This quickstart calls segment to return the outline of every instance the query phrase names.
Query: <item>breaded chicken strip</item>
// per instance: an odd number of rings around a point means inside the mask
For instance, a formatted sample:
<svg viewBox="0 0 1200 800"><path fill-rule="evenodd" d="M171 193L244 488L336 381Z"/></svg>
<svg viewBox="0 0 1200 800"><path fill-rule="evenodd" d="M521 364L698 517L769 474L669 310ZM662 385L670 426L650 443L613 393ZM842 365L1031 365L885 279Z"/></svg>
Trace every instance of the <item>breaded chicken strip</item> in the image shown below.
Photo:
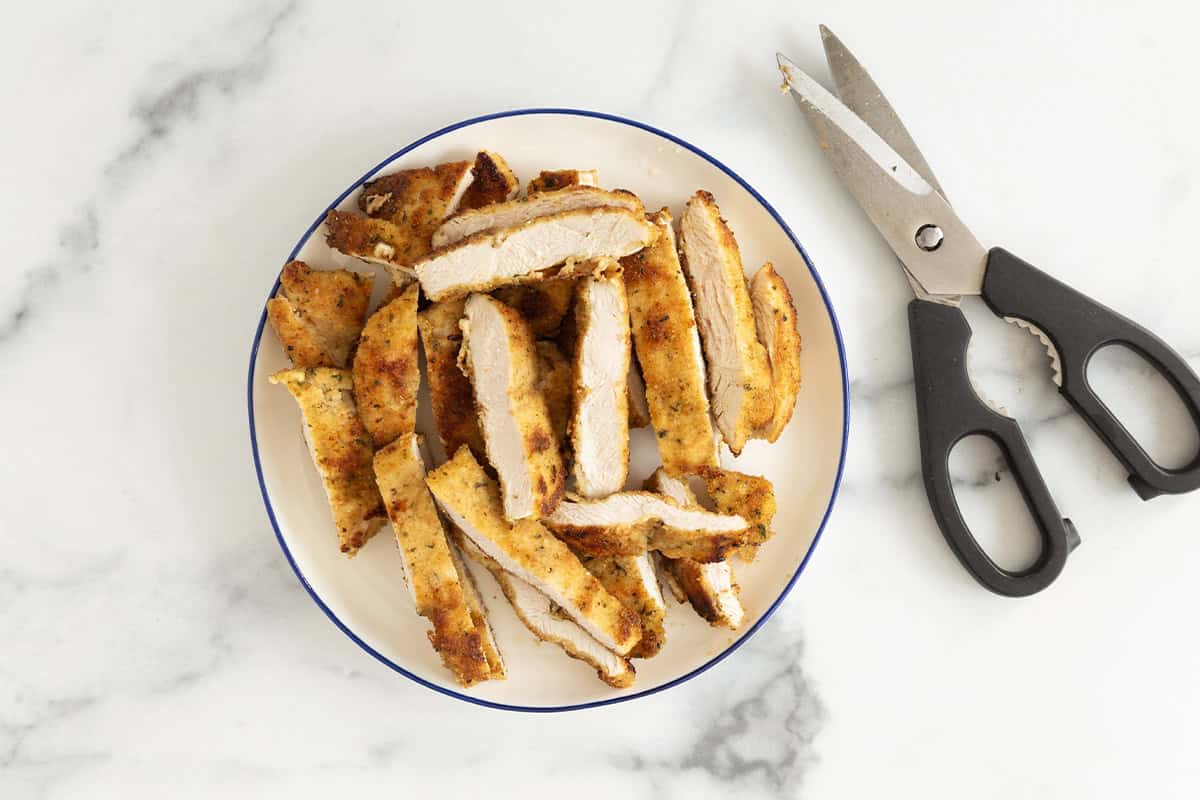
<svg viewBox="0 0 1200 800"><path fill-rule="evenodd" d="M464 596L476 630L480 634L484 653L489 666L491 680L506 680L506 668L488 617L488 611L474 578L463 558L462 535L450 524L447 535L450 546L450 553L461 581Z"/></svg>
<svg viewBox="0 0 1200 800"><path fill-rule="evenodd" d="M358 208L369 217L385 219L406 230L418 241L423 240L428 247L433 232L447 216L457 211L464 194L472 182L472 161L458 161L434 166L403 170L376 177L364 184L357 200Z"/></svg>
<svg viewBox="0 0 1200 800"><path fill-rule="evenodd" d="M624 286L619 273L579 279L574 308L577 337L573 363L573 394L570 430L574 459L574 476L578 493L586 497L602 497L623 489L627 475L629 456L628 376L630 359L629 315Z"/></svg>
<svg viewBox="0 0 1200 800"><path fill-rule="evenodd" d="M474 294L466 302L459 366L471 381L489 461L497 472L503 492L505 514L508 519L545 516L557 505L564 491L565 469L544 396L538 389L539 360L534 340L527 325L515 311L487 295Z"/></svg>
<svg viewBox="0 0 1200 800"><path fill-rule="evenodd" d="M527 195L531 195L541 192L554 191L573 186L598 186L598 171L594 169L585 170L566 169L562 170L541 171L537 178L531 180L527 187Z"/></svg>
<svg viewBox="0 0 1200 800"><path fill-rule="evenodd" d="M706 562L720 560L729 551L745 542L748 522L740 516L713 513L702 509L684 508L661 495L642 491L616 493L601 499L567 499L541 521L557 536L577 551L591 555L638 555L648 550L656 550L673 558L687 557Z"/></svg>
<svg viewBox="0 0 1200 800"><path fill-rule="evenodd" d="M626 607L638 613L642 623L642 637L638 644L628 655L632 658L651 658L659 652L665 643L665 604L648 552L635 556L580 556L581 562L600 582L604 587Z"/></svg>
<svg viewBox="0 0 1200 800"><path fill-rule="evenodd" d="M441 508L462 533L506 571L534 586L557 604L593 637L620 655L626 655L642 636L638 615L625 608L586 571L572 552L537 522L528 518L510 522L505 517L499 486L474 459L467 448L462 448L451 460L427 475L427 484Z"/></svg>
<svg viewBox="0 0 1200 800"><path fill-rule="evenodd" d="M665 208L647 218L661 231L658 240L650 247L621 261L629 306L634 347L645 385L646 398L662 462L671 474L687 474L702 466L716 466L717 457L705 379L705 368L691 296L678 258L670 213Z"/></svg>
<svg viewBox="0 0 1200 800"><path fill-rule="evenodd" d="M428 252L428 245L412 235L407 227L394 224L388 220L371 218L337 210L329 210L325 222L327 245L333 249L366 262L380 264L392 270L394 276L404 275L409 282L415 278L408 266L412 261Z"/></svg>
<svg viewBox="0 0 1200 800"><path fill-rule="evenodd" d="M456 568L442 523L425 483L425 467L420 454L416 435L408 431L374 455L374 471L396 538L408 583L419 614L433 625L428 634L431 643L460 685L470 686L490 678L492 671L483 647L483 638L474 623L463 586L465 581Z"/></svg>
<svg viewBox="0 0 1200 800"><path fill-rule="evenodd" d="M303 416L305 437L324 486L337 530L341 552L353 557L386 520L385 511L372 470L373 449L371 440L359 417L353 395L351 372L344 369L320 367L305 369L295 368L278 372L270 377L271 383L282 384L295 397Z"/></svg>
<svg viewBox="0 0 1200 800"><path fill-rule="evenodd" d="M433 235L432 241L435 248L442 248L459 242L478 233L503 228L519 227L535 219L574 210L608 206L625 208L639 215L644 211L642 203L636 195L624 190L610 191L588 186L573 186L558 191L535 194L525 198L462 211L446 220Z"/></svg>
<svg viewBox="0 0 1200 800"><path fill-rule="evenodd" d="M460 204L462 209L475 209L488 205L511 200L516 197L520 187L518 180L504 159L496 152L482 151L478 153L471 171L472 181L466 191Z"/></svg>
<svg viewBox="0 0 1200 800"><path fill-rule="evenodd" d="M334 217L344 224L357 226L344 234L347 246L361 239L363 244L355 249L363 251L370 238L350 234L370 230L372 235L382 235L385 246L392 254L381 262L390 268L397 285L411 280L412 273L408 266L431 251L433 233L444 220L458 209L465 193L472 182L472 162L463 161L395 172L375 178L364 185L357 199L359 209L369 217L388 221L392 226L379 226L374 229L339 214Z"/></svg>
<svg viewBox="0 0 1200 800"><path fill-rule="evenodd" d="M520 620L538 640L557 644L571 657L592 666L601 680L616 688L626 688L634 683L635 671L628 659L617 654L603 645L559 608L545 595L528 583L503 570L495 560L491 559L465 537L458 533L464 553L489 569Z"/></svg>
<svg viewBox="0 0 1200 800"><path fill-rule="evenodd" d="M728 559L704 564L689 558L675 559L662 558L662 568L679 589L678 600L689 602L697 613L712 625L737 629L745 619L745 612L739 597L740 590ZM663 494L685 507L698 505L695 496L683 480L670 476L660 467L644 484L645 489Z"/></svg>
<svg viewBox="0 0 1200 800"><path fill-rule="evenodd" d="M486 459L486 452L476 411L471 383L457 366L462 339L460 323L464 315L465 298L432 303L427 309L418 313L418 323L424 350L434 419L443 451L448 457L464 445L469 446L477 459Z"/></svg>
<svg viewBox="0 0 1200 800"><path fill-rule="evenodd" d="M608 266L602 262L635 253L655 240L658 231L641 215L620 207L595 207L563 212L533 219L519 226L485 231L435 251L412 265L429 299L437 301L479 291L489 291L504 286L597 272Z"/></svg>
<svg viewBox="0 0 1200 800"><path fill-rule="evenodd" d="M715 509L722 514L736 514L749 522L744 545L737 552L744 560L753 561L757 553L757 548L770 538L773 533L770 526L776 512L777 506L772 485L768 479L721 468L702 468L697 473L704 481L706 491Z"/></svg>
<svg viewBox="0 0 1200 800"><path fill-rule="evenodd" d="M750 292L758 337L766 349L771 368L774 400L773 419L762 433L763 438L775 443L791 418L801 383L801 338L797 328L796 310L787 284L769 261L758 270L751 281Z"/></svg>
<svg viewBox="0 0 1200 800"><path fill-rule="evenodd" d="M700 190L690 199L681 220L680 237L684 268L692 295L706 359L710 402L719 429L734 456L741 452L747 440L769 426L774 412L770 367L765 349L758 339L747 284L737 243L710 193Z"/></svg>
<svg viewBox="0 0 1200 800"><path fill-rule="evenodd" d="M382 447L415 429L417 393L420 382L418 357L417 306L419 286L412 284L372 314L363 330L353 362L354 389L360 415L377 448Z"/></svg>
<svg viewBox="0 0 1200 800"><path fill-rule="evenodd" d="M345 367L365 321L373 285L373 277L346 270L314 270L302 261L292 261L285 266L281 274L279 292L267 304L267 318L295 367Z"/></svg>

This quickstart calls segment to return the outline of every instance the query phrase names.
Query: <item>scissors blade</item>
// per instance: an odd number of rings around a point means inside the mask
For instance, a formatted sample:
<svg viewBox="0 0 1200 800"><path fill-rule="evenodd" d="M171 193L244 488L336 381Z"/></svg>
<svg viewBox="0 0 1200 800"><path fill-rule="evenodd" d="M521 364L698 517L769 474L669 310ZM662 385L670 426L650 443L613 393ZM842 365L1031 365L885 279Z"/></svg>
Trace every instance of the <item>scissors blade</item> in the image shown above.
<svg viewBox="0 0 1200 800"><path fill-rule="evenodd" d="M863 120L782 54L777 55L779 67L792 93L836 173L900 259L907 272L915 278L929 295L949 296L980 293L988 253L929 182ZM917 234L935 229L941 232L940 244L930 248L930 239ZM919 237L926 247L918 245Z"/></svg>
<svg viewBox="0 0 1200 800"><path fill-rule="evenodd" d="M864 121L939 194L947 197L931 168L896 112L867 71L836 35L825 26L820 25L822 42L838 96L842 103Z"/></svg>

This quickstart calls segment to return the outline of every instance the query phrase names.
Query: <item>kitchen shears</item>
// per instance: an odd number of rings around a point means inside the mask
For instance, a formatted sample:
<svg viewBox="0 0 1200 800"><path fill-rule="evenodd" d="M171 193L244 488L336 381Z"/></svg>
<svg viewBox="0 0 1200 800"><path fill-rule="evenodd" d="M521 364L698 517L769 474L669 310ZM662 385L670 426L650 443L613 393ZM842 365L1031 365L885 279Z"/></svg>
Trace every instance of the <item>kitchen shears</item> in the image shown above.
<svg viewBox="0 0 1200 800"><path fill-rule="evenodd" d="M1104 346L1123 345L1142 357L1172 385L1200 430L1200 380L1183 357L1152 333L999 247L985 248L951 208L936 177L889 102L859 62L828 28L821 27L822 41L838 95L830 93L780 53L777 58L786 83L839 177L898 257L915 295L908 308L923 478L932 511L949 546L968 571L986 588L1005 596L1027 596L1047 587L1061 572L1069 553L1081 541L1072 522L1059 514L1017 421L990 408L975 392L966 369L966 353L972 330L958 305L963 295L979 295L996 315L1030 329L1048 347L1060 391L1128 472L1131 486L1143 500L1200 489L1200 452L1181 468L1169 469L1156 464L1096 394L1086 378L1089 359ZM1041 536L1041 553L1030 567L1016 571L1001 568L990 558L968 528L954 496L949 465L950 452L961 439L980 434L995 442L1005 457Z"/></svg>

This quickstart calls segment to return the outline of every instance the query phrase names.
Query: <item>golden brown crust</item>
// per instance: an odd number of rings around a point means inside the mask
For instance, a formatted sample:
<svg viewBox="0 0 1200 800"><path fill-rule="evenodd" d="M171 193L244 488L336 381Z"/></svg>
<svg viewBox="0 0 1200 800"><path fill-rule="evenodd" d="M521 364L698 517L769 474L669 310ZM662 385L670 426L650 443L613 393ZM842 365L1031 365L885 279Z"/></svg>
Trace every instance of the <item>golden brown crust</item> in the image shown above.
<svg viewBox="0 0 1200 800"><path fill-rule="evenodd" d="M360 416L377 447L382 447L415 429L417 393L420 382L417 343L417 306L419 287L413 283L397 297L379 308L368 320L363 330L353 362L354 387Z"/></svg>
<svg viewBox="0 0 1200 800"><path fill-rule="evenodd" d="M321 476L338 533L340 550L352 557L385 521L385 512L372 469L373 449L371 440L358 415L353 396L351 372L344 369L320 367L305 369L292 368L270 375L270 382L284 385L294 397L300 407L313 460Z"/></svg>
<svg viewBox="0 0 1200 800"><path fill-rule="evenodd" d="M488 612L474 577L463 558L463 540L461 532L451 524L446 523L446 531L450 547L450 553L461 581L464 596L476 631L480 634L483 650L488 663L491 680L506 680L506 668L488 618Z"/></svg>
<svg viewBox="0 0 1200 800"><path fill-rule="evenodd" d="M670 558L689 558L704 563L719 561L743 544L743 533L719 533L682 531L662 526L659 521L653 519L624 525L566 526L547 522L557 537L578 553L594 556L635 556L655 549Z"/></svg>
<svg viewBox="0 0 1200 800"><path fill-rule="evenodd" d="M710 193L699 189L690 200L681 222L681 248L682 262L692 294L707 362L711 406L722 434L733 455L739 455L747 439L769 424L774 410L770 370L765 348L758 340L748 288L736 239ZM716 274L702 277L699 273L700 255L710 253L720 261ZM724 350L719 342L721 332L732 338L732 350ZM738 398L735 408L728 408L724 400L727 396ZM738 360L736 369L730 369L728 361L732 352Z"/></svg>
<svg viewBox="0 0 1200 800"><path fill-rule="evenodd" d="M519 189L519 182L506 162L499 154L487 151L481 151L477 155L472 171L473 179L463 197L460 208L465 209L472 209L495 203L514 199Z"/></svg>
<svg viewBox="0 0 1200 800"><path fill-rule="evenodd" d="M462 520L463 532L482 548L485 540L525 574L519 576L545 592L553 599L562 598L560 605L570 605L571 613L605 635L619 654L627 654L641 636L641 625L638 616L622 606L580 563L577 557L534 519L527 518L511 522L505 519L499 487L472 456L468 448L461 448L452 459L428 475L427 484L439 503L453 516Z"/></svg>
<svg viewBox="0 0 1200 800"><path fill-rule="evenodd" d="M664 575L678 601L690 603L695 611L711 625L737 629L745 617L738 595L740 590L727 559L710 565L687 558L673 559L662 557L661 564ZM698 507L697 499L683 478L670 478L661 468L644 481L643 488L668 496L686 507ZM728 586L714 583L714 568L723 567L728 577ZM716 569L718 576L722 570Z"/></svg>
<svg viewBox="0 0 1200 800"><path fill-rule="evenodd" d="M267 318L295 367L345 367L365 320L373 286L373 277L346 270L314 270L302 261L293 261L286 264L281 274L279 292L267 304Z"/></svg>
<svg viewBox="0 0 1200 800"><path fill-rule="evenodd" d="M628 419L628 428L633 429L647 427L651 422L646 395L645 385L635 355L634 348L631 347L631 356L628 377L627 399Z"/></svg>
<svg viewBox="0 0 1200 800"><path fill-rule="evenodd" d="M577 185L597 186L595 170L563 169L565 170L541 170L537 178L531 180L527 187L527 194L535 194L540 192L553 191Z"/></svg>
<svg viewBox="0 0 1200 800"><path fill-rule="evenodd" d="M464 579L457 569L437 509L424 483L424 469L417 447L415 434L408 432L377 453L374 458L374 471L405 567L405 573L415 599L418 613L430 621L432 628L428 633L429 640L459 684L468 687L490 678L492 671L483 647L483 638L475 626L463 587Z"/></svg>
<svg viewBox="0 0 1200 800"><path fill-rule="evenodd" d="M418 323L425 354L433 415L444 453L448 456L464 445L468 445L477 459L485 459L486 452L474 402L471 383L458 367L458 357L462 339L462 333L459 325L464 313L465 298L434 303L418 314Z"/></svg>
<svg viewBox="0 0 1200 800"><path fill-rule="evenodd" d="M541 338L553 338L558 332L570 307L576 281L566 278L557 280L548 280L541 283L502 287L492 292L492 296L516 310L528 323L534 336Z"/></svg>
<svg viewBox="0 0 1200 800"><path fill-rule="evenodd" d="M333 249L361 260L386 266L404 268L412 261L428 252L428 242L414 236L412 229L407 226L398 226L385 219L375 219L337 210L329 210L325 221L326 243Z"/></svg>
<svg viewBox="0 0 1200 800"><path fill-rule="evenodd" d="M771 263L767 262L753 276L750 290L758 337L766 349L771 367L774 401L772 420L761 432L762 437L774 443L791 419L801 383L801 338L797 328L796 310L791 293L783 277L778 274Z"/></svg>
<svg viewBox="0 0 1200 800"><path fill-rule="evenodd" d="M720 606L718 597L706 577L701 563L690 559L672 559L667 562L667 567L678 582L686 595L688 601L698 615L714 626L735 629L739 626L725 614L725 610ZM736 582L731 580L731 590L735 596L741 591Z"/></svg>
<svg viewBox="0 0 1200 800"><path fill-rule="evenodd" d="M719 513L740 515L750 523L744 538L744 545L737 551L745 561L753 561L758 548L774 534L770 527L777 509L772 483L768 479L721 468L703 468L696 473L704 480L705 488L715 508Z"/></svg>
<svg viewBox="0 0 1200 800"><path fill-rule="evenodd" d="M637 613L642 621L642 638L629 653L629 658L650 658L658 654L665 643L665 607L657 590L648 588L638 563L641 556L611 556L593 557L583 556L580 560L588 570L597 578L607 591L615 597L627 608ZM650 581L655 580L652 568L647 566Z"/></svg>
<svg viewBox="0 0 1200 800"><path fill-rule="evenodd" d="M570 360L562 353L554 342L546 340L537 340L536 345L539 365L537 383L537 387L545 399L552 429L564 454L568 447L567 428L571 414L573 373Z"/></svg>
<svg viewBox="0 0 1200 800"><path fill-rule="evenodd" d="M402 283L412 276L407 266L430 252L433 233L446 217L458 209L463 189L470 177L471 161L462 161L396 172L378 177L364 185L357 201L359 209L369 217L389 221L392 227L379 227L375 232L386 231L389 245L397 251L391 263L397 265L392 271L396 283ZM365 234L370 228L339 215L334 219L347 225L356 224L358 233ZM349 238L352 231L343 234Z"/></svg>
<svg viewBox="0 0 1200 800"><path fill-rule="evenodd" d="M658 239L652 246L621 260L630 313L634 347L646 388L646 397L663 464L671 474L689 474L699 466L716 466L716 451L701 358L696 341L697 333L692 301L676 250L669 212L665 208L647 218L661 230Z"/></svg>
<svg viewBox="0 0 1200 800"><path fill-rule="evenodd" d="M409 226L415 234L424 230L427 239L445 217L457 210L457 193L472 166L471 161L461 161L395 172L380 176L364 184L357 201L359 209L370 217L386 219L399 226Z"/></svg>
<svg viewBox="0 0 1200 800"><path fill-rule="evenodd" d="M521 598L517 583L521 578L515 578L500 568L498 564L480 553L477 547L474 552L479 560L491 571L493 576L517 617L533 636L541 642L556 644L571 657L595 667L596 677L614 688L627 688L633 685L638 672L627 658L612 654L620 663L619 669L615 670L608 668L588 652L581 649L571 639L560 636L553 636L535 619L531 619ZM584 636L591 636L581 627L577 629Z"/></svg>

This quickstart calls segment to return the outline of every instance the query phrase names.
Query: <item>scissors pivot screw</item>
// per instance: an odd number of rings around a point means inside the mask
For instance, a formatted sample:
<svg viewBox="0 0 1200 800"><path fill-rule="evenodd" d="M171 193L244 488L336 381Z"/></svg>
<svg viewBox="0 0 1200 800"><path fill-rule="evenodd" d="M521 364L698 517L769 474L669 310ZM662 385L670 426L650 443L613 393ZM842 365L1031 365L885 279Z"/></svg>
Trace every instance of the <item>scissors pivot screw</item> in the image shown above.
<svg viewBox="0 0 1200 800"><path fill-rule="evenodd" d="M918 229L915 235L915 242L920 249L926 252L932 252L938 249L942 244L944 237L943 231L939 226L931 224L925 224Z"/></svg>

